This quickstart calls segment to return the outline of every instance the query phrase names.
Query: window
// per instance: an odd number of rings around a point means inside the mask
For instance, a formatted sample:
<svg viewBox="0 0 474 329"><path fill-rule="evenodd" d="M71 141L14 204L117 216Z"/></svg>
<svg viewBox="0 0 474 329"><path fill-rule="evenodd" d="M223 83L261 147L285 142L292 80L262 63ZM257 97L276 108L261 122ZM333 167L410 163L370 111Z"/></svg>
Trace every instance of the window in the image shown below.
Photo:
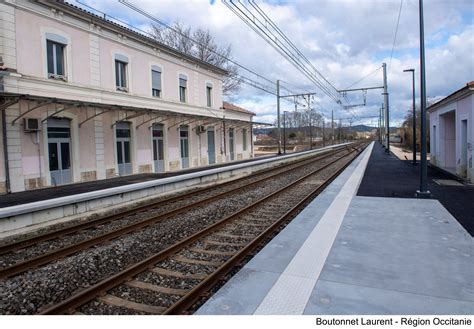
<svg viewBox="0 0 474 329"><path fill-rule="evenodd" d="M65 74L64 63L64 53L65 45L60 43L49 40L47 40L47 58L48 76L49 78L64 79Z"/></svg>
<svg viewBox="0 0 474 329"><path fill-rule="evenodd" d="M243 151L246 151L247 149L247 129L243 129L242 131L243 139Z"/></svg>
<svg viewBox="0 0 474 329"><path fill-rule="evenodd" d="M211 107L212 105L212 85L208 83L206 86L206 91L207 103L207 107Z"/></svg>
<svg viewBox="0 0 474 329"><path fill-rule="evenodd" d="M127 78L126 69L127 63L123 62L124 61L115 60L115 66L116 84L117 90L124 91L128 91L127 88Z"/></svg>
<svg viewBox="0 0 474 329"><path fill-rule="evenodd" d="M152 68L151 74L152 72L152 96L155 97L161 98L161 92L162 88L161 83L161 71L158 67L154 66Z"/></svg>
<svg viewBox="0 0 474 329"><path fill-rule="evenodd" d="M180 74L179 77L179 92L180 102L186 103L186 97L187 81L187 77L184 75Z"/></svg>

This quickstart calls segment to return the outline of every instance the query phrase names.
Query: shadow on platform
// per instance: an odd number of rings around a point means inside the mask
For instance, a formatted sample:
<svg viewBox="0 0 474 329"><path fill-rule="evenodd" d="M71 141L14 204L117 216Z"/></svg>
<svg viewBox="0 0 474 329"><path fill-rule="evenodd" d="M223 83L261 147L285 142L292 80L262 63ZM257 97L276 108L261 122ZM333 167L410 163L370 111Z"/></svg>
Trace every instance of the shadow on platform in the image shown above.
<svg viewBox="0 0 474 329"><path fill-rule="evenodd" d="M420 166L412 164L410 160L400 160L393 154L387 154L381 144L376 142L374 147L357 195L362 196L388 197L407 198L416 198L415 193L419 188L420 184ZM432 194L432 198L438 200L458 221L473 237L474 235L474 186L459 186L439 185L433 180L454 180L453 176L447 173L442 172L433 167L428 166L428 189Z"/></svg>

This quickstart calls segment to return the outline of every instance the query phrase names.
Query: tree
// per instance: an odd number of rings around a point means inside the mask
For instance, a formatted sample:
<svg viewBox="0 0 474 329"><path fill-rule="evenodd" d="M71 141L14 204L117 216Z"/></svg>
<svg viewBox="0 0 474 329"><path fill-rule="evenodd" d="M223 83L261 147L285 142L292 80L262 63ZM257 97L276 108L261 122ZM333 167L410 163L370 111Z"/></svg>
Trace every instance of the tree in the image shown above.
<svg viewBox="0 0 474 329"><path fill-rule="evenodd" d="M151 29L151 33L156 40L164 44L181 52L194 57L207 63L214 65L229 72L223 81L223 94L229 95L238 91L241 82L237 75L239 70L236 65L229 61L232 57L232 48L230 44L225 46L219 46L215 41L214 37L210 34L209 30L204 30L200 28L193 31L188 27L177 21L173 24L172 29L168 29L156 24L152 24Z"/></svg>
<svg viewBox="0 0 474 329"><path fill-rule="evenodd" d="M405 119L402 125L402 128L404 135L403 141L405 146L410 149L412 149L413 143L413 113L412 108L406 112ZM415 120L416 126L416 147L417 151L421 151L421 111L419 106L416 106L415 110L416 114ZM428 114L426 118L427 122L426 124L427 130L427 144L429 149L429 118Z"/></svg>

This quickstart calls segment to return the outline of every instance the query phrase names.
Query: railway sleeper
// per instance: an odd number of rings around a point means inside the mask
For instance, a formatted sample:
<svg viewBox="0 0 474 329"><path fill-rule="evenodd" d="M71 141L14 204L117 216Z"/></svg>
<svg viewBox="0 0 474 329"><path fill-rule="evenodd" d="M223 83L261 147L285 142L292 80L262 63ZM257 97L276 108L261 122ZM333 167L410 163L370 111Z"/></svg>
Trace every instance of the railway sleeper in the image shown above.
<svg viewBox="0 0 474 329"><path fill-rule="evenodd" d="M166 307L157 306L153 306L134 302L118 297L108 294L104 296L98 297L98 300L103 303L111 306L120 307L124 307L136 311L143 312L151 314L163 314L166 309Z"/></svg>
<svg viewBox="0 0 474 329"><path fill-rule="evenodd" d="M187 273L189 274L184 274L180 272L170 270L157 267L154 268L149 271L164 276L170 276L182 279L191 279L202 280L206 278L208 276L205 274L195 274Z"/></svg>
<svg viewBox="0 0 474 329"><path fill-rule="evenodd" d="M212 266L216 267L220 266L222 262L210 261L194 259L189 258L184 256L178 255L174 256L173 255L173 259L179 262L198 265Z"/></svg>
<svg viewBox="0 0 474 329"><path fill-rule="evenodd" d="M124 283L128 286L135 288L147 290L151 291L165 294L172 295L184 296L188 291L184 289L180 289L164 287L144 282L136 280L131 281Z"/></svg>
<svg viewBox="0 0 474 329"><path fill-rule="evenodd" d="M232 256L237 252L223 251L215 250L203 249L195 247L192 247L187 250L198 253L210 254L211 255L226 256Z"/></svg>

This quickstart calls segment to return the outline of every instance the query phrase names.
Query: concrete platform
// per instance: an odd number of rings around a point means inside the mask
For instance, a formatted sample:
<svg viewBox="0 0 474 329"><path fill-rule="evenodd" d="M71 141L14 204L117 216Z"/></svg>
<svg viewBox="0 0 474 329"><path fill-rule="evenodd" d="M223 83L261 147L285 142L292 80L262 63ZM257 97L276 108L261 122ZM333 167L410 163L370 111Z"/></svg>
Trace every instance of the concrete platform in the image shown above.
<svg viewBox="0 0 474 329"><path fill-rule="evenodd" d="M415 191L419 189L420 185L420 165L412 165L411 160L406 160L402 161L393 154L387 154L382 146L377 142L374 147L360 187L357 194L359 196L389 197L408 198L415 198ZM464 184L461 180L461 185L441 185L436 182L440 180L457 180L456 176L442 171L433 166L428 166L427 174L428 178L427 186L432 195L432 199L438 200L460 223L473 237L474 235L474 185Z"/></svg>
<svg viewBox="0 0 474 329"><path fill-rule="evenodd" d="M372 150L371 146L359 156L341 175L240 271L199 309L197 314L355 314L474 314L474 246L473 239L448 211L436 200L428 200L356 196Z"/></svg>

